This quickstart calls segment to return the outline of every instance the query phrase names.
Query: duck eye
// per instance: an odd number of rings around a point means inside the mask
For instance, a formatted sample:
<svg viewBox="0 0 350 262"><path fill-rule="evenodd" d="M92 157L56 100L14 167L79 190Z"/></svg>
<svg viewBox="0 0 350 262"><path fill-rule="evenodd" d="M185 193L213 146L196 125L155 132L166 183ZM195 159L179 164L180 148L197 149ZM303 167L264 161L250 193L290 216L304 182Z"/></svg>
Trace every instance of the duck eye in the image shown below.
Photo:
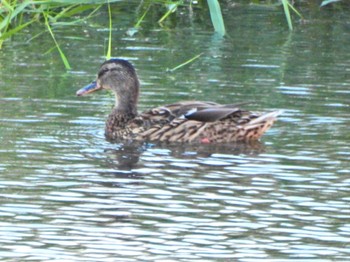
<svg viewBox="0 0 350 262"><path fill-rule="evenodd" d="M108 72L110 70L108 68L100 70L98 74L98 78L101 78L104 74Z"/></svg>

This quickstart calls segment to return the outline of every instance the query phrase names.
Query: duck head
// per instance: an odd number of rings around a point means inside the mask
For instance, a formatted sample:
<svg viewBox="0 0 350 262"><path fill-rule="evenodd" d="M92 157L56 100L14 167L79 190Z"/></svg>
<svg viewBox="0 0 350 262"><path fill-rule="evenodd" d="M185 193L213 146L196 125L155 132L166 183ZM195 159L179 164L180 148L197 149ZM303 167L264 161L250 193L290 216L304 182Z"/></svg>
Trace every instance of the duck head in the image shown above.
<svg viewBox="0 0 350 262"><path fill-rule="evenodd" d="M136 106L138 98L139 92L139 81L135 70L131 63L125 60L121 59L111 59L104 62L101 66L98 72L96 80L84 87L78 90L76 93L77 96L82 96L102 89L111 90L115 94L116 100L116 105L120 106L127 105L134 105Z"/></svg>

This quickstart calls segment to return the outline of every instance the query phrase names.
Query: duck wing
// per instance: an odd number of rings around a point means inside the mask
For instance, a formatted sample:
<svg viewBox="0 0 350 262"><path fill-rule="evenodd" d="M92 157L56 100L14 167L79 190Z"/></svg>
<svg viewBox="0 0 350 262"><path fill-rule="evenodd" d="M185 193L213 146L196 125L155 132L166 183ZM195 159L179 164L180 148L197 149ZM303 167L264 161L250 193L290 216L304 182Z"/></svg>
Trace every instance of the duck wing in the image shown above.
<svg viewBox="0 0 350 262"><path fill-rule="evenodd" d="M155 124L165 124L170 122L177 118L182 119L193 120L201 122L213 122L221 120L231 115L237 114L241 115L242 110L238 107L248 103L232 104L227 104L223 105L212 102L202 101L184 101L155 108L144 112L140 114L137 118L143 124L149 127Z"/></svg>
<svg viewBox="0 0 350 262"><path fill-rule="evenodd" d="M219 120L238 109L240 106L248 104L249 102L240 103L234 104L219 104L214 102L206 101L183 101L185 102L180 102L163 106L170 110L175 117L180 117L184 116L188 119L207 122L211 122ZM206 114L210 115L207 121L205 116Z"/></svg>
<svg viewBox="0 0 350 262"><path fill-rule="evenodd" d="M240 110L239 106L247 103L224 105L218 104L213 102L199 101L186 101L167 105L146 111L137 116L132 122L129 127L133 131L135 139L144 140L173 141L195 141L209 125L216 124L215 122L227 119L235 125L239 124L242 122L248 122L247 115L248 111Z"/></svg>
<svg viewBox="0 0 350 262"><path fill-rule="evenodd" d="M202 122L213 122L218 121L227 117L231 115L232 114L237 113L241 111L239 108L219 107L209 107L211 108L207 108L187 113L184 117L189 120L194 120Z"/></svg>

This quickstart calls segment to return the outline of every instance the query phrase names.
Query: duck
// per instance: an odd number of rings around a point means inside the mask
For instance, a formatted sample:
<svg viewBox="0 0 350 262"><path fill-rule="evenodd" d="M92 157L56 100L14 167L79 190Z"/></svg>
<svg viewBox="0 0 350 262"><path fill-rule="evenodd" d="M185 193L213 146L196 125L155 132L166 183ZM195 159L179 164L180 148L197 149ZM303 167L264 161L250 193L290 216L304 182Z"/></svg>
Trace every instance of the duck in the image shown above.
<svg viewBox="0 0 350 262"><path fill-rule="evenodd" d="M76 92L76 96L83 96L99 90L111 90L115 96L115 104L106 121L105 130L105 136L107 141L114 142L124 140L169 142L182 143L232 143L259 140L264 133L271 127L281 113L281 110L265 113L248 111L241 108L246 103L226 104L221 104L209 101L182 101L161 106L138 113L137 108L140 90L140 82L134 66L128 61L120 58L112 58L102 63L97 74L96 79Z"/></svg>

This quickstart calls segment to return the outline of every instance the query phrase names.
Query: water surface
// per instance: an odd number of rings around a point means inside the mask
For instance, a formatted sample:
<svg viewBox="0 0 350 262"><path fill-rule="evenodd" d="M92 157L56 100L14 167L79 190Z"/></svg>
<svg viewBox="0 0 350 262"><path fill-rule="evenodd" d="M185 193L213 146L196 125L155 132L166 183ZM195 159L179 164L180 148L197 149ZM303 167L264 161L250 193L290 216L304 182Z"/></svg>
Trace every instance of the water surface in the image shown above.
<svg viewBox="0 0 350 262"><path fill-rule="evenodd" d="M49 50L52 45L51 38L43 36L30 46L26 42L37 29L31 28L7 42L1 55L0 79L0 172L0 258L4 261L248 261L294 260L299 259L317 261L344 261L350 258L350 186L349 85L350 51L347 43L349 38L348 11L339 11L336 16L329 9L314 17L312 12L307 24L296 24L295 32L289 33L279 12L245 6L231 7L224 10L229 37L223 39L212 33L210 22L198 16L177 18L178 23L161 28L148 21L134 36L126 33L134 24L133 5L124 4L116 16L113 43L115 56L129 59L137 68L142 84L139 110L180 100L212 100L222 103L252 101L248 109L270 111L281 109L285 112L260 143L237 145L163 145L151 143L137 144L110 144L104 140L104 121L113 103L111 95L103 92L82 98L75 97L75 91L92 80L103 58L107 35L105 18L96 17L90 24L57 29L57 33L74 69L66 73L56 53L42 55L43 50ZM204 53L195 63L174 72L167 71L199 53Z"/></svg>

